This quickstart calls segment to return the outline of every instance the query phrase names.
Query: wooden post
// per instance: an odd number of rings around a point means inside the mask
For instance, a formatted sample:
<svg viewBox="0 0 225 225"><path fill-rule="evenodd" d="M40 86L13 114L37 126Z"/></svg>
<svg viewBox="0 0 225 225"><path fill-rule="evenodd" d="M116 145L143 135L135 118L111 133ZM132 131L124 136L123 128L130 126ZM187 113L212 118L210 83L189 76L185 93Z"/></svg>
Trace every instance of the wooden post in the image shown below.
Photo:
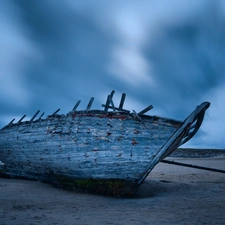
<svg viewBox="0 0 225 225"><path fill-rule="evenodd" d="M56 115L58 111L59 113L60 109L61 108L57 109L53 114L50 115L52 116Z"/></svg>
<svg viewBox="0 0 225 225"><path fill-rule="evenodd" d="M113 102L112 97L113 96L109 95L109 101L111 104L113 111L115 111L116 110Z"/></svg>
<svg viewBox="0 0 225 225"><path fill-rule="evenodd" d="M2 130L11 126L13 123L15 119L15 118L12 120L5 126L0 130Z"/></svg>
<svg viewBox="0 0 225 225"><path fill-rule="evenodd" d="M78 102L77 100L77 102L74 107L73 106L72 112L76 111L76 110L79 105L81 101L80 99Z"/></svg>
<svg viewBox="0 0 225 225"><path fill-rule="evenodd" d="M148 128L148 127L141 118L136 112L137 111L133 110L133 113L136 118L141 122L142 122L145 127Z"/></svg>
<svg viewBox="0 0 225 225"><path fill-rule="evenodd" d="M112 90L111 94L110 95L112 99L115 92L115 90Z"/></svg>
<svg viewBox="0 0 225 225"><path fill-rule="evenodd" d="M38 119L39 121L41 119L44 114L44 111Z"/></svg>
<svg viewBox="0 0 225 225"><path fill-rule="evenodd" d="M111 102L110 98L111 99L112 99L115 92L116 91L112 90L111 94L107 96L106 104L104 106L104 104L101 106L105 107L104 112L107 112L108 110L108 108L113 108L109 106Z"/></svg>
<svg viewBox="0 0 225 225"><path fill-rule="evenodd" d="M138 113L139 116L143 115L145 113L153 108L153 107L154 106L150 105Z"/></svg>
<svg viewBox="0 0 225 225"><path fill-rule="evenodd" d="M17 123L23 122L22 121L26 116L27 115L23 115L19 121Z"/></svg>
<svg viewBox="0 0 225 225"><path fill-rule="evenodd" d="M123 107L126 96L126 94L124 93L122 93L121 100L119 106L120 111Z"/></svg>
<svg viewBox="0 0 225 225"><path fill-rule="evenodd" d="M105 106L103 103L102 106L105 107L104 110L104 112L107 112L108 110L110 101L109 100L109 94L106 101L106 102Z"/></svg>
<svg viewBox="0 0 225 225"><path fill-rule="evenodd" d="M8 127L12 125L15 119L16 118L12 119L8 125L6 126Z"/></svg>
<svg viewBox="0 0 225 225"><path fill-rule="evenodd" d="M89 111L91 107L94 100L94 98L93 96L90 100L86 109L86 111Z"/></svg>
<svg viewBox="0 0 225 225"><path fill-rule="evenodd" d="M38 114L40 111L39 109L30 120L30 122L32 122Z"/></svg>

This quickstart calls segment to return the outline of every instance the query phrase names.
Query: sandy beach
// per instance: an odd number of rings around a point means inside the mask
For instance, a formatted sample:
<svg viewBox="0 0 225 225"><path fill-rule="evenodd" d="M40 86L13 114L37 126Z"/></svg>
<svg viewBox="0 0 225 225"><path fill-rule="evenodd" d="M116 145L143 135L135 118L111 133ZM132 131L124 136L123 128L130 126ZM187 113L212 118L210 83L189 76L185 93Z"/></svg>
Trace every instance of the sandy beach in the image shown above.
<svg viewBox="0 0 225 225"><path fill-rule="evenodd" d="M79 192L73 192L57 188L51 185L35 181L31 181L15 179L8 179L0 178L0 224L3 225L15 224L20 225L52 224L56 225L71 224L139 224L181 224L179 225L190 224L225 224L225 174L171 165L163 163L159 163L149 175L145 181L139 188L134 198L120 198L110 197ZM225 170L225 157L221 156L207 158L170 158L168 159L184 163L192 164Z"/></svg>

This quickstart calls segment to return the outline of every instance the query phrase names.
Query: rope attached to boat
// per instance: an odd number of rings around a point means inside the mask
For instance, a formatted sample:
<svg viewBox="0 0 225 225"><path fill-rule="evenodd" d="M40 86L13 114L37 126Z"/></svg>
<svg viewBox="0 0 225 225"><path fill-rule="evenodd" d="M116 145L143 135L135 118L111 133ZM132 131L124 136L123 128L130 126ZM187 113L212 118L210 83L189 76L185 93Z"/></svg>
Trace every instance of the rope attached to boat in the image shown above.
<svg viewBox="0 0 225 225"><path fill-rule="evenodd" d="M206 167L200 166L189 164L177 162L168 160L162 160L159 162L170 164L181 166L193 168L204 170L216 172L223 173L225 173L225 170L218 169Z"/></svg>

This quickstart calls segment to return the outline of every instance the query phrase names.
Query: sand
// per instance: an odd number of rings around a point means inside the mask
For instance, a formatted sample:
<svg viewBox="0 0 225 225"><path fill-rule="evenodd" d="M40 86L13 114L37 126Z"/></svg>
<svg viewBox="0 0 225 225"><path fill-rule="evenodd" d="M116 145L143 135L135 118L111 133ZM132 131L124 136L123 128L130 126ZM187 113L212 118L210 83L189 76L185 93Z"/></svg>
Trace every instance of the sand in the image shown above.
<svg viewBox="0 0 225 225"><path fill-rule="evenodd" d="M78 192L72 192L65 190L56 188L48 184L42 183L38 181L31 181L15 179L6 179L0 178L0 225L16 224L37 225L44 224L57 224L61 225L66 224L119 224L164 224L169 225L174 224L178 225L191 224L208 224L212 225L217 224L225 224L225 174L183 167L161 163L159 163L150 174L138 190L134 198L119 198L96 195ZM213 158L170 158L170 159L185 163L211 167L225 170L225 157L215 157Z"/></svg>

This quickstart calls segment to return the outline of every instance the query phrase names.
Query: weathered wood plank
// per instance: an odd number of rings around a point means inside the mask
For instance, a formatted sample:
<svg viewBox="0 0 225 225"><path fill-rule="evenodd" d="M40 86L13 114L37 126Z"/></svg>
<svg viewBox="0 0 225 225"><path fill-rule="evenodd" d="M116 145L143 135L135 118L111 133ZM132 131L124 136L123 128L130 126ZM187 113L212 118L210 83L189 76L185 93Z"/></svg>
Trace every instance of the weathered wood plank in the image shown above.
<svg viewBox="0 0 225 225"><path fill-rule="evenodd" d="M145 113L153 108L153 107L154 106L150 105L138 113L139 116L143 115Z"/></svg>
<svg viewBox="0 0 225 225"><path fill-rule="evenodd" d="M107 98L106 102L104 106L102 105L104 108L105 106L104 111L105 112L107 112L109 107L111 102L112 102L113 94L114 96L115 91L113 90L110 95L107 96ZM113 106L110 107L111 108L112 107L113 109Z"/></svg>
<svg viewBox="0 0 225 225"><path fill-rule="evenodd" d="M141 118L136 112L137 111L133 110L133 113L136 118L141 122L142 122L145 127L148 128L148 127Z"/></svg>
<svg viewBox="0 0 225 225"><path fill-rule="evenodd" d="M53 113L50 115L52 116L56 115L60 110L60 108L58 109Z"/></svg>
<svg viewBox="0 0 225 225"><path fill-rule="evenodd" d="M73 106L72 112L75 112L81 101L82 100L78 100L74 107Z"/></svg>
<svg viewBox="0 0 225 225"><path fill-rule="evenodd" d="M102 104L102 105L104 108L104 112L107 112L109 107L110 102L109 97L109 95L108 95L105 105Z"/></svg>
<svg viewBox="0 0 225 225"><path fill-rule="evenodd" d="M122 110L123 109L124 101L125 103L126 94L124 93L122 93L121 100L119 106L119 110Z"/></svg>
<svg viewBox="0 0 225 225"><path fill-rule="evenodd" d="M114 104L113 100L111 95L109 95L109 101L114 112L116 110Z"/></svg>
<svg viewBox="0 0 225 225"><path fill-rule="evenodd" d="M43 112L38 119L38 121L41 120L42 116L43 118L44 113L45 112Z"/></svg>
<svg viewBox="0 0 225 225"><path fill-rule="evenodd" d="M30 120L31 123L36 117L40 111L39 109L33 116Z"/></svg>
<svg viewBox="0 0 225 225"><path fill-rule="evenodd" d="M6 128L8 128L12 126L14 121L15 121L15 118L13 119L5 126L0 130L2 130Z"/></svg>
<svg viewBox="0 0 225 225"><path fill-rule="evenodd" d="M92 97L89 102L87 106L86 111L89 111L91 107L94 100L94 97Z"/></svg>
<svg viewBox="0 0 225 225"><path fill-rule="evenodd" d="M22 121L26 116L27 115L23 115L19 120L17 123L19 124L21 121L22 123Z"/></svg>

